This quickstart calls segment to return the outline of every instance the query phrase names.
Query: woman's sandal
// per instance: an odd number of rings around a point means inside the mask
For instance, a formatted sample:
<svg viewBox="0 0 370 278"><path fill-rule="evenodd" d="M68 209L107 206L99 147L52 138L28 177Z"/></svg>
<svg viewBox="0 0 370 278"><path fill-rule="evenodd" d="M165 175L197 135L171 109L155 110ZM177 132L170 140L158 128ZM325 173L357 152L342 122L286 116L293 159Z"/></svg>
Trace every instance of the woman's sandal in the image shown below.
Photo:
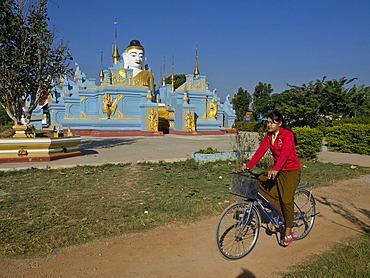
<svg viewBox="0 0 370 278"><path fill-rule="evenodd" d="M283 244L285 245L283 246L287 246L293 243L293 231L289 236L285 236L285 239ZM286 243L288 239L290 239L292 240L288 243Z"/></svg>

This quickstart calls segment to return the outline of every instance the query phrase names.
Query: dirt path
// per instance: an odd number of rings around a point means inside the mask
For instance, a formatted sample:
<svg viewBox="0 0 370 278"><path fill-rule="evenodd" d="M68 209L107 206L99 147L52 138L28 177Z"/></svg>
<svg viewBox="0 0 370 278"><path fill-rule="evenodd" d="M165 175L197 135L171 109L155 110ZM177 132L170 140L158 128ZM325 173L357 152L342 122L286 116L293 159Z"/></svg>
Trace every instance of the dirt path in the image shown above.
<svg viewBox="0 0 370 278"><path fill-rule="evenodd" d="M143 234L137 234L108 240L69 249L40 262L8 261L0 261L0 277L133 277L137 278L144 277L235 277L277 277L274 273L303 260L309 254L318 253L328 248L331 243L339 241L348 236L361 234L365 230L370 228L370 205L368 201L370 194L370 175L358 179L342 182L335 187L315 189L314 193L317 205L318 215L313 229L307 238L296 242L287 248L283 248L278 245L274 235L268 236L262 228L259 240L254 250L246 257L237 261L230 261L223 259L219 253L215 244L215 228L219 217L181 227L168 227Z"/></svg>

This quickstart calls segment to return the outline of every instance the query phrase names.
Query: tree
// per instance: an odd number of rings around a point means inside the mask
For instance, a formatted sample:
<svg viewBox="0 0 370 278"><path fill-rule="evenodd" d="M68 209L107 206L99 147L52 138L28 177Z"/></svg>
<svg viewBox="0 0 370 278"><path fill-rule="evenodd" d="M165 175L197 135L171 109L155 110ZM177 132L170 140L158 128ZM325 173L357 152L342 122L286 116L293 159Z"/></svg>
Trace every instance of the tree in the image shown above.
<svg viewBox="0 0 370 278"><path fill-rule="evenodd" d="M355 107L353 113L356 118L356 116L361 117L370 117L370 88L369 86L365 87L366 86L362 85L357 89L362 92L363 92L364 96L363 98L364 98L362 103Z"/></svg>
<svg viewBox="0 0 370 278"><path fill-rule="evenodd" d="M279 97L275 99L276 110L280 111L285 117L288 121L292 120L301 122L303 126L304 125L313 125L319 118L319 104L318 100L315 95L315 90L316 82L314 85L312 81L307 85L305 83L301 86L295 86L286 84L292 88L281 93Z"/></svg>
<svg viewBox="0 0 370 278"><path fill-rule="evenodd" d="M179 75L174 75L174 88L175 90L179 87L186 82L186 78L185 74L177 74ZM172 84L172 76L168 76L170 77L165 78L165 83L168 84Z"/></svg>
<svg viewBox="0 0 370 278"><path fill-rule="evenodd" d="M249 109L250 104L252 100L252 98L250 94L249 94L247 90L244 90L240 87L237 94L232 101L233 105L234 105L234 109L236 112L236 116L238 120L243 120L244 117L246 113Z"/></svg>
<svg viewBox="0 0 370 278"><path fill-rule="evenodd" d="M30 120L32 112L37 106L41 99L51 92L51 90L58 82L58 78L71 72L73 70L69 67L71 58L69 51L69 45L64 43L63 40L57 43L57 29L48 25L49 19L47 13L47 4L48 0L35 0L26 8L26 0L0 0L1 21L0 32L0 104L16 125L20 123L22 116L24 116L27 124ZM29 103L26 111L24 108L27 99Z"/></svg>
<svg viewBox="0 0 370 278"><path fill-rule="evenodd" d="M344 87L356 79L355 78L348 80L344 77L339 80L334 79L326 81L326 76L321 80L311 81L307 84L303 84L300 86L296 86L287 84L291 89L282 92L278 98L273 101L277 109L289 119L294 120L302 125L306 125L315 126L319 120L325 121L329 118L348 117L355 116L357 109L361 115L362 107L366 106L368 99L370 88L363 85L357 88L355 85L351 88Z"/></svg>
<svg viewBox="0 0 370 278"><path fill-rule="evenodd" d="M271 89L271 84L268 84L259 82L257 86L256 85L255 90L253 94L253 102L252 107L254 108L255 116L267 116L270 111L272 110L272 106L271 95L273 91L272 87Z"/></svg>

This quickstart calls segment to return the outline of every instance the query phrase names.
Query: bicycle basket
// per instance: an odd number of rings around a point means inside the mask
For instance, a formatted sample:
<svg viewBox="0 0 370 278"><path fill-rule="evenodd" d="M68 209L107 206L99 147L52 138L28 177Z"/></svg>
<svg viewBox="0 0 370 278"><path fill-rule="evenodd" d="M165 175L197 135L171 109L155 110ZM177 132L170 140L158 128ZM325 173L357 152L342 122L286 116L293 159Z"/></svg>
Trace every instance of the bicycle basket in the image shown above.
<svg viewBox="0 0 370 278"><path fill-rule="evenodd" d="M252 199L256 199L260 184L260 181L257 179L248 175L243 174L239 173L233 173L232 179L232 183L230 191L230 193L239 196L246 198Z"/></svg>

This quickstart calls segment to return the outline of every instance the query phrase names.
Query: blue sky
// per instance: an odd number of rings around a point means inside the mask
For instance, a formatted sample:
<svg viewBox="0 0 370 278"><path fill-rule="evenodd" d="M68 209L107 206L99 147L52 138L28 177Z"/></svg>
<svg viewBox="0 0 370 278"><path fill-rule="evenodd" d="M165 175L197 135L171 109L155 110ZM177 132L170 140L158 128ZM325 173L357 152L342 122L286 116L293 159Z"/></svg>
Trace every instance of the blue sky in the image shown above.
<svg viewBox="0 0 370 278"><path fill-rule="evenodd" d="M97 78L100 70L100 51L104 51L103 67L107 68L111 62L112 43L114 42L114 18L117 17L118 50L121 54L132 39L138 39L145 48L148 63L158 85L164 56L166 57L166 77L171 74L172 54L175 58L174 74L193 73L195 66L195 45L199 44L198 55L198 64L200 73L207 76L211 90L217 88L217 93L223 100L227 94L232 95L235 89L241 87L252 93L258 82L269 83L277 94L289 88L286 84L298 85L327 76L327 79L339 79L344 76L349 79L355 77L359 78L354 84L370 86L370 1L366 0L279 0L210 1L194 0L183 1L155 0L127 1L67 0L54 0L48 6L51 23L58 27L59 37L70 42L70 49L74 58L88 77Z"/></svg>

